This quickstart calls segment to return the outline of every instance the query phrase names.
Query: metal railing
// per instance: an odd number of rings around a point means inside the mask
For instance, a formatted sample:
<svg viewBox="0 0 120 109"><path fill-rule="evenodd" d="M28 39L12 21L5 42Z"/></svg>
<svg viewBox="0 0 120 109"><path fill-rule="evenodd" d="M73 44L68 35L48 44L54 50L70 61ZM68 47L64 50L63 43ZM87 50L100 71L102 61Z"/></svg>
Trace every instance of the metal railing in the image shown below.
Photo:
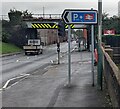
<svg viewBox="0 0 120 109"><path fill-rule="evenodd" d="M33 14L26 16L22 16L23 19L32 19L30 20L35 19L61 19L61 14ZM8 15L0 15L0 20L9 20Z"/></svg>
<svg viewBox="0 0 120 109"><path fill-rule="evenodd" d="M9 20L8 15L0 15L0 20Z"/></svg>
<svg viewBox="0 0 120 109"><path fill-rule="evenodd" d="M61 14L31 14L31 16L23 16L23 20L28 20L41 19L41 20L44 19L61 19Z"/></svg>
<svg viewBox="0 0 120 109"><path fill-rule="evenodd" d="M111 100L113 107L120 107L120 71L119 69L108 54L102 46L103 58L103 75L105 79L106 87L107 85L108 90Z"/></svg>

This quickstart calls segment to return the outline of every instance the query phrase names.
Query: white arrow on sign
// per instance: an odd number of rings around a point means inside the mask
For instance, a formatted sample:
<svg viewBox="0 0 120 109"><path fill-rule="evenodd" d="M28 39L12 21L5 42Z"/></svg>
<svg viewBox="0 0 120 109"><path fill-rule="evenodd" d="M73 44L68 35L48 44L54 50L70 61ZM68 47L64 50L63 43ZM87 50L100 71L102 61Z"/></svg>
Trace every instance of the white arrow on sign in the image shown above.
<svg viewBox="0 0 120 109"><path fill-rule="evenodd" d="M66 22L69 22L70 17L70 13L67 11L66 10L64 18Z"/></svg>
<svg viewBox="0 0 120 109"><path fill-rule="evenodd" d="M68 24L70 20L70 12L68 11L64 11L62 15L62 17L66 24Z"/></svg>

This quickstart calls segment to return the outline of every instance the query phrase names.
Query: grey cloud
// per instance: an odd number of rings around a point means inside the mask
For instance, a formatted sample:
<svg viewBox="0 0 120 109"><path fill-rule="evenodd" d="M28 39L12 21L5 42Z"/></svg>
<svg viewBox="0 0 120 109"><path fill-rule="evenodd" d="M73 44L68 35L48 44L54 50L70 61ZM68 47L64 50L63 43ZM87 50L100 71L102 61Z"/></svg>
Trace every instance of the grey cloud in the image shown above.
<svg viewBox="0 0 120 109"><path fill-rule="evenodd" d="M38 3L34 2L28 2L30 3L26 2L5 2L7 3L2 3L3 9L2 7L3 13L4 15L4 13L6 14L11 8L15 8L19 10L24 10L28 9L30 12L37 13L42 13L43 9L43 5L45 8L44 8L46 13L52 13L50 12L54 13L58 13L61 14L64 9L67 8L75 8L79 9L92 7L96 8L96 4L93 2L89 3L81 2L82 3L76 2L77 3L73 2L68 2L70 3L66 2L51 2L45 3L47 2L43 3L45 2L36 2Z"/></svg>
<svg viewBox="0 0 120 109"><path fill-rule="evenodd" d="M10 9L14 7L19 10L25 10L27 9L34 14L34 13L38 14L42 14L43 12L43 5L44 7L45 13L48 14L62 14L63 10L66 8L71 8L84 9L88 9L92 8L97 9L97 4L98 0L94 1L96 0L93 0L93 3L92 1L90 2L85 2L82 0L80 0L84 2L3 2L2 5L2 14L7 14ZM103 3L103 10L109 13L110 13L110 15L118 14L117 13L117 4L119 0L111 0L111 1L109 0L109 2L106 0L106 1L104 0ZM91 0L87 0L85 1L89 1Z"/></svg>

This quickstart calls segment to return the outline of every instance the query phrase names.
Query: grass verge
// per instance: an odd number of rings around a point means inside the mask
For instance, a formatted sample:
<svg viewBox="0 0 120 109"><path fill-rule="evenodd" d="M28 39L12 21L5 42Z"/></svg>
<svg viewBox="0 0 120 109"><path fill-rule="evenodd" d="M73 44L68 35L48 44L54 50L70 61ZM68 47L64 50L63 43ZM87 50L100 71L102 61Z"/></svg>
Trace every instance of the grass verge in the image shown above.
<svg viewBox="0 0 120 109"><path fill-rule="evenodd" d="M21 52L23 50L18 47L12 44L1 42L0 43L0 54L4 54L17 52Z"/></svg>

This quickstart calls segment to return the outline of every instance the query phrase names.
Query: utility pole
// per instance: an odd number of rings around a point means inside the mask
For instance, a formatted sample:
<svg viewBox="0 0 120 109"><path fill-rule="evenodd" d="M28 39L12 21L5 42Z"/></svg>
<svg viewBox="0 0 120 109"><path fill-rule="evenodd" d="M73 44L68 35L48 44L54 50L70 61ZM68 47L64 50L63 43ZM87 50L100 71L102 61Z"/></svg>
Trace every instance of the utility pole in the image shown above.
<svg viewBox="0 0 120 109"><path fill-rule="evenodd" d="M97 68L98 72L98 79L97 77L98 89L99 87L102 91L102 55L101 44L102 30L102 0L98 0L98 70Z"/></svg>

